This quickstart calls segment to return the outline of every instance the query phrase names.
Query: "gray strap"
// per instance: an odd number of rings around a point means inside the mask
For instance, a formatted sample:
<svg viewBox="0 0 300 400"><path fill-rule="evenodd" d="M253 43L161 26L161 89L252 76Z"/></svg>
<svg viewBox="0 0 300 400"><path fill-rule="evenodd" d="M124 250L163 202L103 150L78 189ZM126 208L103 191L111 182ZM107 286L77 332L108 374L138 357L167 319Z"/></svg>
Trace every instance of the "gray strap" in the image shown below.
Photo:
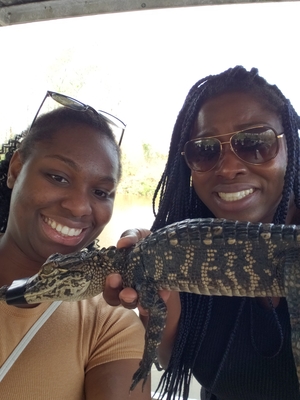
<svg viewBox="0 0 300 400"><path fill-rule="evenodd" d="M48 308L38 319L28 331L13 351L4 363L0 369L0 383L13 365L23 351L34 336L48 319L61 303L63 301L54 301Z"/></svg>

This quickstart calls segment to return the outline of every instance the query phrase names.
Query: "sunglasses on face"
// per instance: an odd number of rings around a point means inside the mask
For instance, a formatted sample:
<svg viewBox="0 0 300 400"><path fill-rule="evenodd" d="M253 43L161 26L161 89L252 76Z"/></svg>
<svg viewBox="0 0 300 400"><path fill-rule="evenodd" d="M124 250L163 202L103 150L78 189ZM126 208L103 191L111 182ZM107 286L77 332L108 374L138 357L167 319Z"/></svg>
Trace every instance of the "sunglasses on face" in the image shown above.
<svg viewBox="0 0 300 400"><path fill-rule="evenodd" d="M68 96L55 92L51 91L47 91L46 95L43 100L36 114L30 127L29 132L34 124L45 101L49 97L61 105L67 107L76 111L83 112L90 110L99 117L103 118L106 122L114 127L121 129L121 134L118 143L119 147L120 146L123 138L126 126L125 123L115 116L107 112L100 110L96 111L94 108Z"/></svg>
<svg viewBox="0 0 300 400"><path fill-rule="evenodd" d="M262 164L276 157L278 153L279 147L278 139L282 138L284 134L277 134L274 129L266 126L255 126L236 132L210 137L206 137L193 139L185 143L184 150L181 154L184 155L187 164L191 170L199 172L207 172L213 169L217 164L222 154L222 146L228 143L232 152L241 160L249 164L257 165ZM222 142L217 138L232 135L229 141Z"/></svg>

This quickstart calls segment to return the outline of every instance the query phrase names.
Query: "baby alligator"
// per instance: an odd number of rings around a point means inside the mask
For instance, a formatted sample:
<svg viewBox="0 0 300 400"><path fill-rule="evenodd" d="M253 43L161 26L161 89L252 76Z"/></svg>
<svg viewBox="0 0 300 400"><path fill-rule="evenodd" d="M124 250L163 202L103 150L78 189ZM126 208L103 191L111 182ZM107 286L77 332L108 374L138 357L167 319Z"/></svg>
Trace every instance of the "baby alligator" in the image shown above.
<svg viewBox="0 0 300 400"><path fill-rule="evenodd" d="M156 362L156 350L160 340L166 317L166 306L157 293L159 289L163 289L209 295L260 297L286 297L289 309L292 334L291 341L298 377L300 383L300 309L299 305L300 293L300 226L240 222L218 219L193 219L175 223L157 231L130 249L118 250L114 247L89 252L84 251L67 255L56 254L51 256L36 275L28 279L13 282L12 286L0 288L0 301L5 301L9 304L34 303L59 300L76 301L95 296L103 291L105 280L108 274L115 272L122 274L124 287L133 287L138 292L141 305L150 312L149 322L145 336L145 350L140 366L134 375L130 389L132 390L140 380L146 381L153 362Z"/></svg>

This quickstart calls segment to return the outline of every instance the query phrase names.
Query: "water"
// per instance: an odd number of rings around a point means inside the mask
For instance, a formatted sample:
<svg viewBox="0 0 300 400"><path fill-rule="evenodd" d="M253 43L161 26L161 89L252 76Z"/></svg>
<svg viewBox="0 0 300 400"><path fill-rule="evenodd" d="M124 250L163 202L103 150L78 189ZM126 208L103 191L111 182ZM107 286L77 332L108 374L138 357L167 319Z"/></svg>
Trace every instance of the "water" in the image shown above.
<svg viewBox="0 0 300 400"><path fill-rule="evenodd" d="M151 226L154 219L151 202L153 199L144 197L123 195L117 195L114 207L113 215L109 223L99 237L101 247L107 247L111 245L115 245L123 232L131 228L145 228L150 229Z"/></svg>

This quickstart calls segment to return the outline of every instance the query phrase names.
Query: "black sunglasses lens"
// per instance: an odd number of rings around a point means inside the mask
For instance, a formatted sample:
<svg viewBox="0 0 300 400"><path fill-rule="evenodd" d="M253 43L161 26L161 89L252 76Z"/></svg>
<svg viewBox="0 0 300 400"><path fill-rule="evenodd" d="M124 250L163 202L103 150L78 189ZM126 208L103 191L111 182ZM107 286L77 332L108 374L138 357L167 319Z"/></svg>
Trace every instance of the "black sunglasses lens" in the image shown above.
<svg viewBox="0 0 300 400"><path fill-rule="evenodd" d="M268 127L255 127L237 133L232 136L230 140L231 146L236 155L242 160L251 164L262 164L276 157L279 148L277 136L274 130ZM210 170L215 167L220 157L221 149L221 142L216 138L200 138L198 139L189 141L185 144L184 151L185 158L188 165L191 169L200 172L205 172Z"/></svg>
<svg viewBox="0 0 300 400"><path fill-rule="evenodd" d="M51 96L55 101L64 106L72 109L78 111L85 111L87 107L82 103L74 99L67 96L62 95L58 93L51 93Z"/></svg>
<svg viewBox="0 0 300 400"><path fill-rule="evenodd" d="M232 136L231 141L232 148L239 158L249 163L254 164L261 164L266 162L272 159L277 155L278 149L278 143L276 133L272 129L268 128L255 128L240 132Z"/></svg>
<svg viewBox="0 0 300 400"><path fill-rule="evenodd" d="M118 143L120 147L123 138L126 126L125 123L115 116L107 112L101 110L97 111L93 108L75 99L65 95L56 92L48 91L34 119L32 124L34 123L45 101L48 96L61 105L74 110L84 112L89 110L95 114L99 119L103 120L110 125L115 136L120 138L119 139ZM114 128L117 128L119 132L115 132Z"/></svg>
<svg viewBox="0 0 300 400"><path fill-rule="evenodd" d="M216 165L219 159L220 155L221 148L219 140L212 138L203 139L199 139L190 141L186 143L184 150L185 158L188 165L191 169L196 171L203 172L209 171L211 169Z"/></svg>

